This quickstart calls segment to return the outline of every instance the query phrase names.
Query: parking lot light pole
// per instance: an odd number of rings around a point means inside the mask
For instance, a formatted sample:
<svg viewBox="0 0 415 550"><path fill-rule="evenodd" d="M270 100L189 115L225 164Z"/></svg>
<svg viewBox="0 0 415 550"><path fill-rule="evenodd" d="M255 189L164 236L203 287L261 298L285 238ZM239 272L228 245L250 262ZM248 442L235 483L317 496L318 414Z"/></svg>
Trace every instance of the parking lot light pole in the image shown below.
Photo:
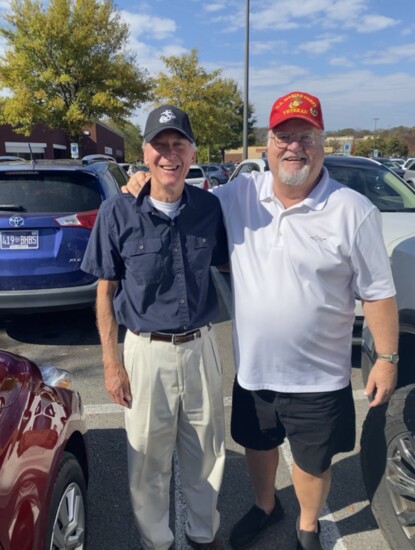
<svg viewBox="0 0 415 550"><path fill-rule="evenodd" d="M376 117L374 119L374 147L373 156L378 156L377 151L377 146L376 148L377 142L376 144L376 139L377 123L379 119L380 118Z"/></svg>
<svg viewBox="0 0 415 550"><path fill-rule="evenodd" d="M246 0L245 44L244 76L244 98L243 121L243 160L248 159L248 112L249 92L248 94L249 86L249 21L250 1Z"/></svg>

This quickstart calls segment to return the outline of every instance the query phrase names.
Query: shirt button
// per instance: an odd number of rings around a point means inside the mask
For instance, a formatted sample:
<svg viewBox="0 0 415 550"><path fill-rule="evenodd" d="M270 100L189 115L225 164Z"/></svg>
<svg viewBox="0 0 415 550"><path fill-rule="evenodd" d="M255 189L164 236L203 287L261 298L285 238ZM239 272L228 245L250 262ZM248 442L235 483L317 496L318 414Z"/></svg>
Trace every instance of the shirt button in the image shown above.
<svg viewBox="0 0 415 550"><path fill-rule="evenodd" d="M181 278L182 276L181 272L180 274L179 272L177 275L178 278Z"/></svg>
<svg viewBox="0 0 415 550"><path fill-rule="evenodd" d="M180 299L179 302L180 304L184 304L185 302L185 300L184 299Z"/></svg>
<svg viewBox="0 0 415 550"><path fill-rule="evenodd" d="M205 243L206 241L206 240L204 237L202 240L202 243Z"/></svg>
<svg viewBox="0 0 415 550"><path fill-rule="evenodd" d="M183 330L187 330L188 328L187 324L186 326L185 324L183 327Z"/></svg>
<svg viewBox="0 0 415 550"><path fill-rule="evenodd" d="M173 252L176 253L178 252L178 249L177 248L173 248Z"/></svg>
<svg viewBox="0 0 415 550"><path fill-rule="evenodd" d="M145 249L144 248L144 245L140 245L139 248L141 250Z"/></svg>

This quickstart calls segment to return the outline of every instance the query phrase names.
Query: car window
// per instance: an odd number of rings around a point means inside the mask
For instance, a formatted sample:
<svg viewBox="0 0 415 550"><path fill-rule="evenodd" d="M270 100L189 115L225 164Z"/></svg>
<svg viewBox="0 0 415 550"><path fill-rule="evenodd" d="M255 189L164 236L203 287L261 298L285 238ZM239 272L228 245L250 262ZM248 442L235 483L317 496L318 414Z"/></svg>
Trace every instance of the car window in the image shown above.
<svg viewBox="0 0 415 550"><path fill-rule="evenodd" d="M191 179L192 178L202 178L205 176L200 168L190 168L188 173L186 177L187 178Z"/></svg>
<svg viewBox="0 0 415 550"><path fill-rule="evenodd" d="M409 188L398 178L392 173L382 167L375 164L371 165L348 165L325 163L328 169L331 177L366 196L383 212L413 210L415 207L415 193Z"/></svg>
<svg viewBox="0 0 415 550"><path fill-rule="evenodd" d="M93 176L82 172L40 172L33 171L23 173L9 172L0 172L0 211L7 211L39 213L80 212L98 209L102 201L100 189L98 182Z"/></svg>
<svg viewBox="0 0 415 550"><path fill-rule="evenodd" d="M128 182L129 178L125 170L122 170L119 166L114 164L115 165L109 165L109 168L112 175L116 181L119 187L123 186L124 185Z"/></svg>
<svg viewBox="0 0 415 550"><path fill-rule="evenodd" d="M415 160L413 161L412 161L407 165L405 167L406 170L414 170L415 168Z"/></svg>

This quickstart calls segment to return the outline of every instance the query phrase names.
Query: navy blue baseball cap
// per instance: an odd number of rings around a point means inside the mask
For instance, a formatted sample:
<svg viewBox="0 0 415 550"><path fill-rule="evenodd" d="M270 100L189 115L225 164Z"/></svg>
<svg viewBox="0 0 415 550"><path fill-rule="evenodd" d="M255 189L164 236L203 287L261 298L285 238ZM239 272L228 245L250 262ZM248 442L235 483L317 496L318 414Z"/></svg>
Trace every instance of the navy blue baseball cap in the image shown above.
<svg viewBox="0 0 415 550"><path fill-rule="evenodd" d="M174 130L180 133L191 142L194 144L195 140L188 115L183 111L177 107L172 105L163 105L153 110L148 116L144 132L144 138L146 142L150 142L161 132L165 130Z"/></svg>

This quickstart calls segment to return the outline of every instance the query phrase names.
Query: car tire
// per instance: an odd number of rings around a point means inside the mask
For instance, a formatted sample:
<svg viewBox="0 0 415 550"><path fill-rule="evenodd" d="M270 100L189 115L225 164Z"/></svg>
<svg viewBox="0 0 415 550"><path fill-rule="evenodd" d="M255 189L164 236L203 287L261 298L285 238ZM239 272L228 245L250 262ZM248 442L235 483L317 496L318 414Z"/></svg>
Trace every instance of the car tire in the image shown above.
<svg viewBox="0 0 415 550"><path fill-rule="evenodd" d="M211 184L214 188L214 186L218 186L219 184L219 180L217 178L213 177L211 177Z"/></svg>
<svg viewBox="0 0 415 550"><path fill-rule="evenodd" d="M56 480L53 489L49 511L47 529L47 534L45 550L69 549L74 550L83 550L86 546L86 510L87 506L86 491L86 484L84 474L80 465L76 458L70 453L65 452L62 459Z"/></svg>
<svg viewBox="0 0 415 550"><path fill-rule="evenodd" d="M364 481L373 513L384 536L392 550L413 550L415 546L415 383L396 390L389 403L370 409L363 425L360 456Z"/></svg>

